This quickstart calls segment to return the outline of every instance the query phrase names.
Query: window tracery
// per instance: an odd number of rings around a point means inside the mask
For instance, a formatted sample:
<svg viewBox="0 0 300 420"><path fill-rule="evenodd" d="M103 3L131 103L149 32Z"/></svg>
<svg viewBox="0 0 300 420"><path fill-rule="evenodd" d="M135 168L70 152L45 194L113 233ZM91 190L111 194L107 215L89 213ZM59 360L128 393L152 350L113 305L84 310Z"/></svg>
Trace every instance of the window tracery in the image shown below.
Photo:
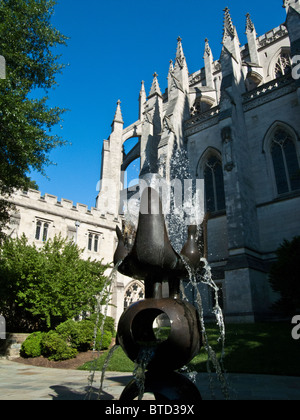
<svg viewBox="0 0 300 420"><path fill-rule="evenodd" d="M287 131L282 128L278 128L273 135L271 143L271 153L273 164L277 191L279 195L300 189L300 169L296 146L295 142L291 135Z"/></svg>
<svg viewBox="0 0 300 420"><path fill-rule="evenodd" d="M290 73L291 73L292 68L292 64L291 59L289 52L285 51L285 53L283 50L279 56L275 65L275 78L279 78Z"/></svg>
<svg viewBox="0 0 300 420"><path fill-rule="evenodd" d="M132 283L127 287L127 288L124 295L124 310L130 306L132 304L140 300L144 299L145 295L144 286L141 282L137 281L136 281Z"/></svg>

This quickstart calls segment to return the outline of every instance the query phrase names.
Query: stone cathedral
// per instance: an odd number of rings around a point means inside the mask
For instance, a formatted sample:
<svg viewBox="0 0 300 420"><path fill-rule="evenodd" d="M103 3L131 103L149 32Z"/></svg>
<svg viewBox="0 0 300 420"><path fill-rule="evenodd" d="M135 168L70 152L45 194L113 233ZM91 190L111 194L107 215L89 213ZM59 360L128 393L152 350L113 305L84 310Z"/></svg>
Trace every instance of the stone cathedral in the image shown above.
<svg viewBox="0 0 300 420"><path fill-rule="evenodd" d="M205 41L204 67L193 74L189 74L182 41L179 37L175 60L170 62L167 89L162 93L156 73L148 97L143 82L139 97L139 115L137 121L125 128L119 101L109 139L104 141L102 157L102 185L96 206L115 214L120 210L120 191L122 187L122 173L134 159L140 158L140 176L149 173L157 173L166 178L170 178L174 150L185 149L188 155L191 177L204 179L206 211L210 213L207 227L208 257L214 280L220 288L220 298L227 321L237 319L250 322L268 317L270 305L274 297L267 281L268 270L275 256L275 251L284 239L291 239L300 233L300 74L293 65L294 57L300 56L300 0L290 0L283 3L288 16L285 23L261 36L257 35L251 16L246 15L246 31L248 43L242 47L228 8L224 11L223 49L219 59L215 60L208 40ZM135 147L125 154L122 146L129 138L138 138ZM120 185L112 198L113 185ZM211 297L207 296L208 306L212 304Z"/></svg>
<svg viewBox="0 0 300 420"><path fill-rule="evenodd" d="M106 261L112 261L116 244L115 225L123 226L123 203L130 198L132 191L124 189L123 174L132 162L139 159L141 178L150 172L171 180L175 151L184 151L188 157L189 171L193 179L203 179L205 187L205 210L209 216L207 224L207 251L214 281L219 286L219 299L227 321L253 322L271 317L270 306L275 297L268 283L268 270L275 257L275 251L284 239L290 240L300 233L300 0L285 0L286 22L262 35L258 35L250 15L246 15L246 31L248 43L242 47L228 7L224 12L223 48L219 59L215 59L208 40L204 42L204 67L193 74L189 73L182 40L178 37L175 60L170 62L167 89L162 93L156 72L148 97L143 82L139 96L139 113L137 121L125 128L119 100L110 136L102 145L101 188L94 208L90 210L81 205L75 207L66 200L58 203L55 197L47 195L43 200L31 191L21 199L18 194L15 201L20 212L14 216L17 234L30 229L37 235L37 223L51 235L57 227L68 235L75 235L80 245L86 246L86 256L99 249L98 258L104 252ZM118 320L124 308L134 301L143 297L143 283L118 275L112 301L111 314ZM213 306L213 297L208 290L204 300L207 314ZM136 139L135 147L125 153L124 144L128 139ZM30 222L21 225L30 210ZM33 212L41 212L37 218ZM32 241L37 240L33 232Z"/></svg>

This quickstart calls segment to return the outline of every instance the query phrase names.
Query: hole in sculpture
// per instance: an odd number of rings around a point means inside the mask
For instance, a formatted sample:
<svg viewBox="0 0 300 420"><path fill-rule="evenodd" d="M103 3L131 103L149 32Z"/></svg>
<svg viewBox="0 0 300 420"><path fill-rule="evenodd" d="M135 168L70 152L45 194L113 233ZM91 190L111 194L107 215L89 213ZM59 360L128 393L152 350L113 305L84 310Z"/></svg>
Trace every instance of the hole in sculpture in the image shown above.
<svg viewBox="0 0 300 420"><path fill-rule="evenodd" d="M171 330L171 323L169 317L164 313L162 313L154 319L152 326L154 334L157 340L158 341L163 342L161 341L166 341L169 337Z"/></svg>
<svg viewBox="0 0 300 420"><path fill-rule="evenodd" d="M162 311L158 309L154 308L150 308L140 311L135 317L132 322L132 335L135 341L139 344L145 346L150 346L159 342L166 341L170 335L171 327L171 323L169 317Z"/></svg>

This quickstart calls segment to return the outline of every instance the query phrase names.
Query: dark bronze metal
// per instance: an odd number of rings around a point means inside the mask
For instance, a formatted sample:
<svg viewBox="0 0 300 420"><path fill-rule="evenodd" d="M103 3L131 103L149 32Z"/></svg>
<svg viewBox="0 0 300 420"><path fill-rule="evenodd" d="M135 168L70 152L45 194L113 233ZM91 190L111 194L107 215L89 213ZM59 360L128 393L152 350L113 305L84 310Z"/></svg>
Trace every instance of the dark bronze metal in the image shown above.
<svg viewBox="0 0 300 420"><path fill-rule="evenodd" d="M180 399L190 392L195 394L195 387L184 377L173 372L188 363L199 352L201 345L201 333L199 316L194 306L180 299L180 281L189 275L186 264L182 257L186 259L191 269L195 271L203 267L201 260L202 255L197 246L196 236L197 226L190 226L188 232L188 239L180 255L172 247L168 237L161 203L158 193L150 187L144 190L141 199L141 207L138 226L134 244L131 250L127 250L121 231L117 230L119 242L114 258L114 262L119 264L118 269L121 274L137 279L144 280L145 286L145 300L134 303L123 314L118 323L117 341L131 360L141 364L147 351L147 364L146 387L162 398ZM168 321L170 327L168 336L164 339L157 338L154 332L153 323L162 314ZM130 398L136 391L136 385L130 385L124 392L123 398ZM162 297L162 282L167 283L169 290L169 297ZM202 398L198 392L198 400ZM180 394L181 389L187 390Z"/></svg>
<svg viewBox="0 0 300 420"><path fill-rule="evenodd" d="M181 374L174 372L166 372L148 371L145 376L144 393L153 393L156 401L164 403L170 401L183 401L191 403L197 403L202 400L201 396L196 386L191 381ZM139 389L135 380L133 379L125 388L120 397L120 401L129 401L133 400L139 396Z"/></svg>
<svg viewBox="0 0 300 420"><path fill-rule="evenodd" d="M143 351L146 347L151 350L152 355L147 367L150 370L154 369L175 370L180 368L191 361L199 352L201 342L199 317L195 308L190 304L179 299L163 298L165 299L145 299L134 304L121 316L118 327L118 342L122 347L129 358L134 361L139 361L143 355ZM160 315L165 315L169 321L171 328L167 339L163 341L158 340L155 335L153 329L153 324L155 320Z"/></svg>

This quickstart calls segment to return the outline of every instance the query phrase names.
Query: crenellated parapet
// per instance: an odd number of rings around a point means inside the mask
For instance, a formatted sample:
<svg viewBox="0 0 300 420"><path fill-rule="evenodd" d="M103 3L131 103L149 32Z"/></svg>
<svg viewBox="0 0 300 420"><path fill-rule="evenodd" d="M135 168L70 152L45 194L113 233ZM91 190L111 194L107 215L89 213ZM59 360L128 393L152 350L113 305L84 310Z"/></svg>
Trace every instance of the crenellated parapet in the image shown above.
<svg viewBox="0 0 300 420"><path fill-rule="evenodd" d="M98 208L94 207L89 208L88 205L80 203L75 203L71 200L63 198L59 200L57 196L47 193L46 192L43 196L40 191L30 189L27 191L17 191L11 196L9 200L18 205L25 207L30 207L49 214L60 215L74 219L86 220L92 223L94 221L98 223L111 223L111 228L115 229L115 224L121 221L112 214L108 212L102 213Z"/></svg>

